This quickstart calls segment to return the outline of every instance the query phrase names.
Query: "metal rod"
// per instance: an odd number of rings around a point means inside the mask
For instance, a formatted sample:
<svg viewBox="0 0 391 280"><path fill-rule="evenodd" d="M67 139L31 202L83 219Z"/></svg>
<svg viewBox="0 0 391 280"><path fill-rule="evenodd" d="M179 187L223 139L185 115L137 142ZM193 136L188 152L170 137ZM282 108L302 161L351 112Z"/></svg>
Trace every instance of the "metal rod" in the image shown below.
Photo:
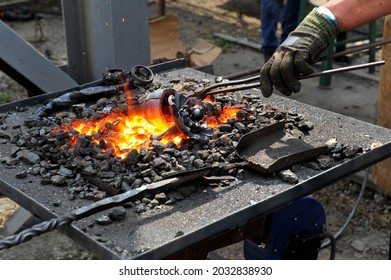
<svg viewBox="0 0 391 280"><path fill-rule="evenodd" d="M338 73L352 71L367 68L376 66L380 66L385 64L385 61L375 61L377 62L373 62L356 65L343 67L334 69L327 70L320 72L315 73L303 76L299 76L298 78L299 80L304 79L322 76Z"/></svg>
<svg viewBox="0 0 391 280"><path fill-rule="evenodd" d="M329 75L344 72L357 70L365 68L384 65L386 61L378 61L351 66L350 66L327 70L320 72L314 73L309 75L305 75L297 77L298 80L306 79L311 78ZM212 91L208 91L204 92L204 96L212 95L217 94L249 89L256 88L260 87L260 81L255 83L245 84L237 86L227 87L221 89L217 89ZM259 76L251 77L251 80L259 79L261 77ZM250 80L250 78L241 80L240 81L246 80ZM224 82L219 85L224 86ZM235 81L235 84L238 84L237 81Z"/></svg>
<svg viewBox="0 0 391 280"><path fill-rule="evenodd" d="M259 80L260 75L247 78L219 83L214 84L204 88L199 92L194 95L202 96L200 97L218 93L229 92L229 90L223 89L210 92L214 89L226 86L231 86L235 85L244 84L255 81ZM365 44L357 47L353 47L348 49L344 51L321 57L318 61L321 61L335 58L349 54L376 47L391 43L391 40L383 40L373 43ZM368 64L362 64L355 66L350 66L336 69L328 70L313 74L305 76L299 77L298 79L310 78L314 77L325 76L329 74L355 70L359 69L372 67L377 66L385 63L377 62L372 62ZM239 88L236 90L243 89L248 89L254 87L258 87L253 84L249 84ZM231 91L234 89L230 87Z"/></svg>
<svg viewBox="0 0 391 280"><path fill-rule="evenodd" d="M119 206L136 198L147 193L156 193L176 187L183 183L184 183L210 175L217 171L219 168L206 167L193 170L178 172L176 177L169 178L159 181L153 183L147 184L135 189L103 199L76 209L68 213L37 224L16 234L12 235L0 240L0 250L7 249L20 244L42 234L53 230L61 226L69 225L73 222L111 208L117 206Z"/></svg>
<svg viewBox="0 0 391 280"><path fill-rule="evenodd" d="M140 187L111 197L106 198L88 205L76 209L69 213L37 224L16 234L12 235L0 240L0 250L7 249L20 244L42 234L53 230L61 226L68 225L74 221L82 219L89 216L111 208L117 206L121 205L131 200L141 193L150 190L164 188L179 181L175 176L174 178L167 179L146 185Z"/></svg>
<svg viewBox="0 0 391 280"><path fill-rule="evenodd" d="M325 56L321 57L320 57L318 61L322 61L330 59L332 59L350 54L365 50L366 50L377 47L387 44L391 43L391 40L382 40L374 43L364 44L356 47L352 47L340 52Z"/></svg>

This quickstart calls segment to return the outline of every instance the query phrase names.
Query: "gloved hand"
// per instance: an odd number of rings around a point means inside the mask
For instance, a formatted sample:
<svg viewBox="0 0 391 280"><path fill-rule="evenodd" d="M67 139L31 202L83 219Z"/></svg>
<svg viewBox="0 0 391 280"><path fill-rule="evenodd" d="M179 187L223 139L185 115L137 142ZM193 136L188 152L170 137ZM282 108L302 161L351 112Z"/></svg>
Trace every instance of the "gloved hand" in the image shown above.
<svg viewBox="0 0 391 280"><path fill-rule="evenodd" d="M314 8L288 37L277 49L272 56L263 66L260 71L260 81L262 94L266 97L271 96L273 89L273 85L277 90L286 95L299 92L301 88L301 84L297 78L299 74L306 75L311 74L313 71L311 64L316 62L323 50L327 49L328 43L338 34L338 26L334 17L329 10Z"/></svg>

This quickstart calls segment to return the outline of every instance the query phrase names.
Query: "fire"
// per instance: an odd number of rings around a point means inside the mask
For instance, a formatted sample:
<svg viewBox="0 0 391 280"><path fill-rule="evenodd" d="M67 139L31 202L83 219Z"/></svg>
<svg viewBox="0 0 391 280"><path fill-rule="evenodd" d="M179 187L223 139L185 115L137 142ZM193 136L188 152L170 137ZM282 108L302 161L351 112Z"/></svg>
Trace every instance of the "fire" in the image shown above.
<svg viewBox="0 0 391 280"><path fill-rule="evenodd" d="M208 126L211 128L217 128L220 124L225 123L229 120L235 118L237 113L241 108L231 107L226 107L221 110L223 111L221 115L216 116L212 116L208 118L207 119Z"/></svg>
<svg viewBox="0 0 391 280"><path fill-rule="evenodd" d="M97 144L104 143L104 147L103 152L107 152L110 148L112 154L122 159L126 157L128 153L134 149L140 150L141 147L150 147L155 138L164 144L172 142L179 146L183 140L189 138L176 128L174 118L168 120L157 113L155 114L143 114L143 110L129 110L126 113L118 108L107 114L102 114L100 118L89 120L77 119L72 121L69 126L62 126L62 130L72 132L71 144L75 146L78 136L90 136L93 142ZM222 113L218 116L209 116L205 117L205 122L211 128L216 128L219 124L227 122L230 119L235 118L237 112L241 108L223 108ZM129 89L125 91L127 98L127 105L132 103L128 101L132 96Z"/></svg>
<svg viewBox="0 0 391 280"><path fill-rule="evenodd" d="M135 114L125 115L119 108L106 115L102 115L99 119L87 120L81 120L79 119L72 121L70 127L62 127L66 132L70 129L77 132L77 136L81 135L82 136L88 135L92 137L92 141L97 144L103 141L107 147L104 152L111 148L113 154L121 158L125 158L128 153L133 149L139 149L142 147L148 147L152 143L153 139L163 134L176 123L171 123L171 127L165 121L154 120L153 125L141 115L133 115ZM184 139L187 137L179 132L178 134L164 136L159 140L164 144L171 141L178 145ZM75 136L71 142L71 143L75 144L76 140Z"/></svg>

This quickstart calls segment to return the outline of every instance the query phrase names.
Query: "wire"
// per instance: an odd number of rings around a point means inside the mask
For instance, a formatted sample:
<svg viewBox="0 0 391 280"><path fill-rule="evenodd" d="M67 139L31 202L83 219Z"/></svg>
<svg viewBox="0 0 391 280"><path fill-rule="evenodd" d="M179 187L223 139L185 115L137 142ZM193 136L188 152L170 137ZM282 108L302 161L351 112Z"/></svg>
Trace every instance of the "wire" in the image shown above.
<svg viewBox="0 0 391 280"><path fill-rule="evenodd" d="M336 250L336 241L333 235L330 234L327 230L323 230L324 237L328 238L331 246L330 255L330 260L335 260Z"/></svg>
<svg viewBox="0 0 391 280"><path fill-rule="evenodd" d="M389 248L389 254L388 259L391 260L391 231L390 229L390 233Z"/></svg>
<svg viewBox="0 0 391 280"><path fill-rule="evenodd" d="M322 244L321 249L320 247L321 250L327 247L338 239L352 219L361 200L365 191L369 175L369 168L367 168L365 172L364 180L363 180L360 192L353 208L342 227L341 227L335 235L330 235L329 239L329 240Z"/></svg>

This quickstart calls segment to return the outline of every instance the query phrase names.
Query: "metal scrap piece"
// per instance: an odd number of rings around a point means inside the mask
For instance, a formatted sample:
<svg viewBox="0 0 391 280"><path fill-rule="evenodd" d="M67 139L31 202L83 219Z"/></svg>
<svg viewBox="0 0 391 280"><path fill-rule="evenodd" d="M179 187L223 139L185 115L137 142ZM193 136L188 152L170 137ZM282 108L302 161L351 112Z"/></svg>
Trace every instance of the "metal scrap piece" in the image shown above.
<svg viewBox="0 0 391 280"><path fill-rule="evenodd" d="M285 122L279 122L277 123L251 132L242 136L238 143L236 150L237 155L248 163L248 166L257 171L263 174L269 174L289 167L293 165L318 156L325 153L328 149L327 146L314 147L311 145L285 132L284 130Z"/></svg>

